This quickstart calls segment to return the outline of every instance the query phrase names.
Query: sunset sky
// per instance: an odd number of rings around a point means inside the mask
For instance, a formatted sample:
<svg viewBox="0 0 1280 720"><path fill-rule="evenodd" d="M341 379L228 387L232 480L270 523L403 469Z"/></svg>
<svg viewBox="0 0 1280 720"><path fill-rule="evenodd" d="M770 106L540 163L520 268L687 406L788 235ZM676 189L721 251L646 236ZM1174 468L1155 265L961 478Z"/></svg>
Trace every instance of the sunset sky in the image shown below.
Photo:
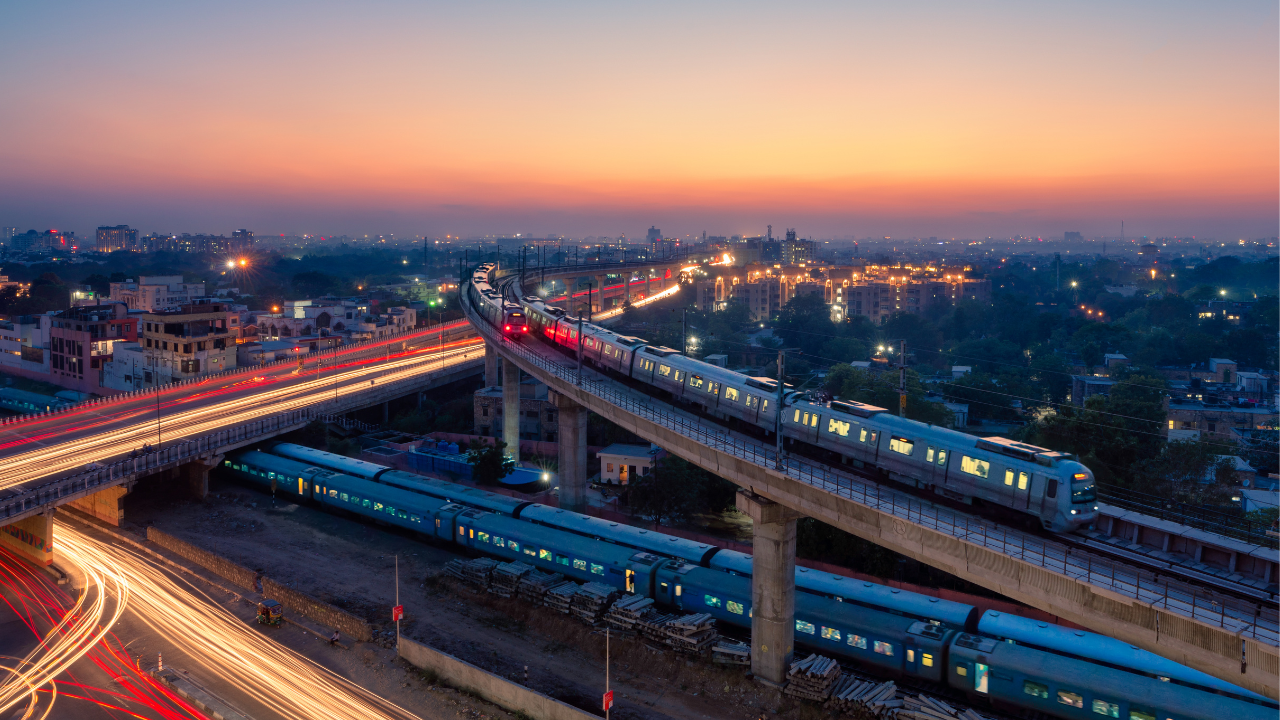
<svg viewBox="0 0 1280 720"><path fill-rule="evenodd" d="M5 2L0 10L0 225L90 231L99 224L127 223L146 232L354 233L640 235L653 223L669 235L762 233L766 222L816 237L1061 235L1064 229L1115 236L1123 219L1130 235L1273 236L1280 226L1280 59L1276 2L721 2L411 2Z"/></svg>

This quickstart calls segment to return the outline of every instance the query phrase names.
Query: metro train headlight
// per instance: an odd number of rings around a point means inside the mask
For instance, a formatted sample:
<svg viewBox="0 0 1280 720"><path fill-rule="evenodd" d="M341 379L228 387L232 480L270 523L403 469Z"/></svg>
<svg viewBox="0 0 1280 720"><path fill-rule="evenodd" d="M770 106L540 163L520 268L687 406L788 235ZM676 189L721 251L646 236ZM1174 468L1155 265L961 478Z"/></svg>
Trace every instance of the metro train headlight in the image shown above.
<svg viewBox="0 0 1280 720"><path fill-rule="evenodd" d="M1078 510L1074 509L1070 509L1070 514L1074 515L1078 514Z"/></svg>

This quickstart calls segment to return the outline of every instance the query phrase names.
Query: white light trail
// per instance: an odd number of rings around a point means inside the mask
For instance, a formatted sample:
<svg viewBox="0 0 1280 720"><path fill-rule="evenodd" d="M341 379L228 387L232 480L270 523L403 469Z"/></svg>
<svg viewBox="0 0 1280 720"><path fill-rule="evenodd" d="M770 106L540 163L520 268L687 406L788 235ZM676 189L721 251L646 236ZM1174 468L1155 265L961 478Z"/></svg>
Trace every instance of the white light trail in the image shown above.
<svg viewBox="0 0 1280 720"><path fill-rule="evenodd" d="M364 720L372 718L407 720L418 717L264 636L184 579L177 578L128 548L102 542L62 522L57 527L60 553L87 569L98 573L127 588L130 608L158 637L180 649L210 672L279 716L290 720Z"/></svg>
<svg viewBox="0 0 1280 720"><path fill-rule="evenodd" d="M630 307L640 307L671 296L680 291L681 285L677 284L655 294L632 303ZM625 308L620 307L614 309L594 314L592 318L593 322L610 319L624 312Z"/></svg>

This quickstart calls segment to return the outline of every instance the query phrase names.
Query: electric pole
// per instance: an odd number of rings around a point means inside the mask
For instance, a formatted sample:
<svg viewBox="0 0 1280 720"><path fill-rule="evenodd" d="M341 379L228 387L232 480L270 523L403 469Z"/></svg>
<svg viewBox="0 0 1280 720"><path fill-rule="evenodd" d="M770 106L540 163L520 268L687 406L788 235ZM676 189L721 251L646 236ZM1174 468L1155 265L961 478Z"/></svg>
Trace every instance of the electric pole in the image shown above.
<svg viewBox="0 0 1280 720"><path fill-rule="evenodd" d="M900 400L898 413L900 417L905 417L907 401L907 395L905 385L905 360L906 356L905 347L905 339L900 342L900 352L899 365L900 377L899 392Z"/></svg>
<svg viewBox="0 0 1280 720"><path fill-rule="evenodd" d="M583 354L583 337L582 333L583 319L580 311L578 315L577 350L577 372L576 385L581 386L582 382Z"/></svg>
<svg viewBox="0 0 1280 720"><path fill-rule="evenodd" d="M687 307L682 312L682 354L688 356L688 345L687 322Z"/></svg>
<svg viewBox="0 0 1280 720"><path fill-rule="evenodd" d="M786 352L782 349L778 350L778 369L775 418L776 460L775 469L782 471L784 466L783 419L784 362Z"/></svg>

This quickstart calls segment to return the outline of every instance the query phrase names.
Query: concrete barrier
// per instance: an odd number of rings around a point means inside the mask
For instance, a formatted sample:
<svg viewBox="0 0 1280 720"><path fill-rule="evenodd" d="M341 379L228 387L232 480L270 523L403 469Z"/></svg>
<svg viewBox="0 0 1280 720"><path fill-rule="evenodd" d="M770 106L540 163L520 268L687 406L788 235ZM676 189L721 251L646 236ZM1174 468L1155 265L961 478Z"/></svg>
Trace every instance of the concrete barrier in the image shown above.
<svg viewBox="0 0 1280 720"><path fill-rule="evenodd" d="M593 720L600 716L592 714L488 672L464 661L420 643L401 637L399 641L399 656L417 667L434 672L445 682L458 689L473 693L509 711L518 712L534 720Z"/></svg>
<svg viewBox="0 0 1280 720"><path fill-rule="evenodd" d="M147 529L147 540L180 556L228 580L242 588L252 591L256 590L256 572L243 566L177 538L150 525Z"/></svg>
<svg viewBox="0 0 1280 720"><path fill-rule="evenodd" d="M283 585L265 576L262 579L262 596L280 601L288 610L299 613L325 626L334 628L360 642L369 642L372 638L372 629L367 622L336 607L323 602L306 594Z"/></svg>

